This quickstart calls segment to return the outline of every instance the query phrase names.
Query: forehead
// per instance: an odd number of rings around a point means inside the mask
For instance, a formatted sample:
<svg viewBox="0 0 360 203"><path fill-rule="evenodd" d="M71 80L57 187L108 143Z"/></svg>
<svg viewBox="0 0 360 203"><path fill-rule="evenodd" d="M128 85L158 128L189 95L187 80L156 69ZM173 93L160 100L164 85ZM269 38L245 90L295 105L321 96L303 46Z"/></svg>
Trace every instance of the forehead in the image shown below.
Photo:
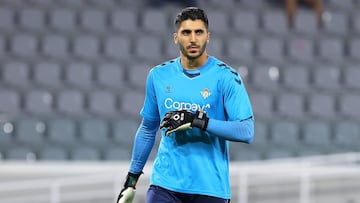
<svg viewBox="0 0 360 203"><path fill-rule="evenodd" d="M202 20L196 19L198 20L193 20L189 19L184 21L180 24L179 31L184 30L200 30L198 29L206 30L206 28L205 24Z"/></svg>

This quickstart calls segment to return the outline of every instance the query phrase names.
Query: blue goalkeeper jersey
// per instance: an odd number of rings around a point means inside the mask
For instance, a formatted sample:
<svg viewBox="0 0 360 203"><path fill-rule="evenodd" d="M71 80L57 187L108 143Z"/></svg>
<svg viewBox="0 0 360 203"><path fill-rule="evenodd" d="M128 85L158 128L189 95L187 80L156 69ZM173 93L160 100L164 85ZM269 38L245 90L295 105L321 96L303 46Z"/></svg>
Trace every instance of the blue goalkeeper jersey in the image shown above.
<svg viewBox="0 0 360 203"><path fill-rule="evenodd" d="M160 120L165 116L166 112L186 108L193 112L202 109L206 111L209 118L211 119L235 121L251 118L253 115L248 95L239 75L236 71L221 61L209 55L207 62L202 66L195 70L184 70L180 62L180 57L155 67L149 73L146 84L146 92L144 104L140 114L146 119L151 120ZM154 162L150 184L159 186L174 191L183 193L209 195L221 198L230 199L231 195L230 189L229 170L229 162L228 141L215 135L202 131L196 127L189 130L173 132L169 136L165 137L165 128L161 133L162 137L159 146L158 152Z"/></svg>

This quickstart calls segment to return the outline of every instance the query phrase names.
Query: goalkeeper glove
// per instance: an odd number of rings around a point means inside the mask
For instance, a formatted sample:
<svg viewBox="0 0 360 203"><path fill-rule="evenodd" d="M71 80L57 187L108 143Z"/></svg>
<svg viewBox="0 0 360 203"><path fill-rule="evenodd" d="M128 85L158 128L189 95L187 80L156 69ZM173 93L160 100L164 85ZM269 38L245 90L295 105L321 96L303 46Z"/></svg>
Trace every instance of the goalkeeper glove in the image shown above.
<svg viewBox="0 0 360 203"><path fill-rule="evenodd" d="M134 174L129 172L126 179L124 186L125 187L121 190L117 200L117 203L132 203L134 199L135 195L136 188L136 184L141 173L139 174Z"/></svg>
<svg viewBox="0 0 360 203"><path fill-rule="evenodd" d="M191 127L196 127L201 129L205 131L207 127L209 119L206 115L206 112L202 110L198 111L197 110L195 114L192 114L189 110L185 109L183 110L179 110L167 112L161 122L160 127L161 130L165 128L167 128L165 135L167 136L171 133L180 130L185 130L193 128Z"/></svg>

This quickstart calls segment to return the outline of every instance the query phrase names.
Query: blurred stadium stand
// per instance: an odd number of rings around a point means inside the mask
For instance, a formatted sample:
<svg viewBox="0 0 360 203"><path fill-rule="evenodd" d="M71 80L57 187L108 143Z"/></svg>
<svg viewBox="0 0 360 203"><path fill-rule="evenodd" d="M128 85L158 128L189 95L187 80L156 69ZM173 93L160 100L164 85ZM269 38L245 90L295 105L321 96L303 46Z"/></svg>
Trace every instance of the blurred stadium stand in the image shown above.
<svg viewBox="0 0 360 203"><path fill-rule="evenodd" d="M139 113L143 100L146 74L152 67L179 54L172 41L174 13L180 11L178 6L169 4L161 8L150 7L144 0L0 0L0 161L78 161L82 160L103 162L130 159L133 138L140 119ZM314 14L307 8L300 7L296 14L293 27L288 27L284 7L261 0L241 0L211 1L199 0L199 5L208 11L212 39L208 47L209 53L223 60L240 72L248 89L256 119L254 144L247 146L237 143L231 143L231 161L258 161L279 158L296 158L312 155L326 155L349 152L360 152L360 14L360 0L324 0L323 26L318 26Z"/></svg>

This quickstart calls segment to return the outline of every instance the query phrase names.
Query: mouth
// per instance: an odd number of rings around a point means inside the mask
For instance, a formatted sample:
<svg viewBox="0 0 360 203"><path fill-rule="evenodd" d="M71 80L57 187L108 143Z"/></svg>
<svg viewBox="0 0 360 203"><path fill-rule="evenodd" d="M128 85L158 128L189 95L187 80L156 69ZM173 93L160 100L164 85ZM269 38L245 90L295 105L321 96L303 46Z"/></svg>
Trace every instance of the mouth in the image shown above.
<svg viewBox="0 0 360 203"><path fill-rule="evenodd" d="M194 52L198 51L199 47L200 46L189 46L188 49L190 52Z"/></svg>

